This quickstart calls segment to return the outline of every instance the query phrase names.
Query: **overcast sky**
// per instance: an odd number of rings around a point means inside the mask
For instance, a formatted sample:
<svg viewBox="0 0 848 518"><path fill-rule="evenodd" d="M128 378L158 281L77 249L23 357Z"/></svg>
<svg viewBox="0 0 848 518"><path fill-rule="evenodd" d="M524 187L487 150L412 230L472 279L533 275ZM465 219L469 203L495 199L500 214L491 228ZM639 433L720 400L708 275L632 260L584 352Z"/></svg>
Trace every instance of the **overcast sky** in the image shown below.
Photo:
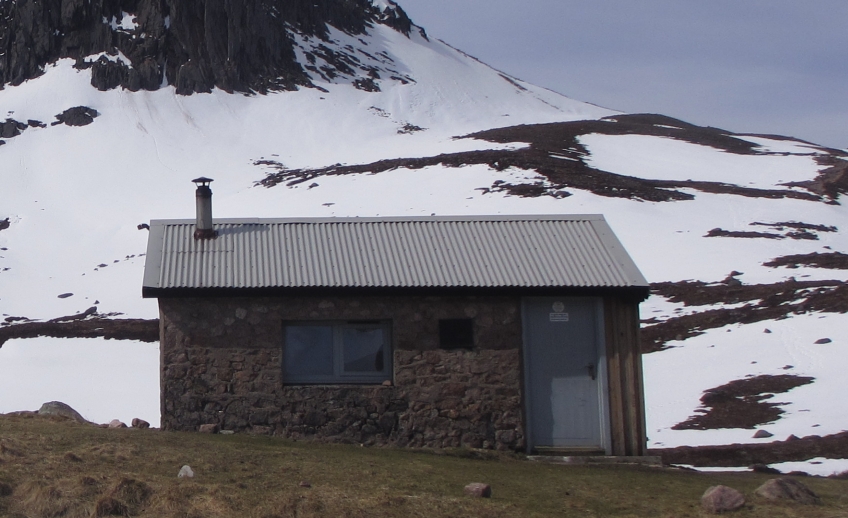
<svg viewBox="0 0 848 518"><path fill-rule="evenodd" d="M507 73L576 99L623 111L660 113L703 125L711 125L738 132L773 133L797 137L832 147L848 148L848 0L580 0L397 0L417 25L423 26L431 37L438 38Z"/></svg>

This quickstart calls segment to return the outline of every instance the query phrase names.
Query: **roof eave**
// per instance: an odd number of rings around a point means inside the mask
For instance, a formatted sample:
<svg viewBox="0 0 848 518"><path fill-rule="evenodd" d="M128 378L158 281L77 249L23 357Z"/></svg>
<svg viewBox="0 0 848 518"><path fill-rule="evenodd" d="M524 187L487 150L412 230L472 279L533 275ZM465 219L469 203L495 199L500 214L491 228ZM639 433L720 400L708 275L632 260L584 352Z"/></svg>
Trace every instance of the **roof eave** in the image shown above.
<svg viewBox="0 0 848 518"><path fill-rule="evenodd" d="M555 286L533 287L511 286L479 287L462 286L378 287L329 287L321 286L299 287L259 287L241 288L219 287L193 288L161 288L146 286L142 289L142 298L203 298L226 297L276 297L307 296L429 296L433 295L456 296L615 296L641 303L649 297L650 286Z"/></svg>

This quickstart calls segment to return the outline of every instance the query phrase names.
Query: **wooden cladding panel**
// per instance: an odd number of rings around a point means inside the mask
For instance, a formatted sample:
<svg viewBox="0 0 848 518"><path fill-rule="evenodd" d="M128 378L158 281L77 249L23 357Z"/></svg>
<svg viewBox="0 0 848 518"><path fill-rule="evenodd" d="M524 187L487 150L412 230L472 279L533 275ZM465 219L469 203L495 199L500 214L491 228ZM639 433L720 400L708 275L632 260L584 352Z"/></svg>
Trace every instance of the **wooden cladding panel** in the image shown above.
<svg viewBox="0 0 848 518"><path fill-rule="evenodd" d="M628 456L640 456L645 454L646 444L645 419L641 355L639 347L639 324L638 303L618 298L609 297L604 300L606 346L608 363L610 419L613 455Z"/></svg>

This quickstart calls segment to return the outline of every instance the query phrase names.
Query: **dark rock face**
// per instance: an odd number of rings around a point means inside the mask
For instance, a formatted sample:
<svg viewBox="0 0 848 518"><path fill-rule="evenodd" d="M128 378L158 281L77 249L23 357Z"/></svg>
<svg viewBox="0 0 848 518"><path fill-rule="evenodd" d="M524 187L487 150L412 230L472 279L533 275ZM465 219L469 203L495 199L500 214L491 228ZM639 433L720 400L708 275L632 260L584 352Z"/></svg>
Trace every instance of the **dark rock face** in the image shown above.
<svg viewBox="0 0 848 518"><path fill-rule="evenodd" d="M126 82L129 68L121 62L110 61L106 57L102 56L91 66L91 84L99 90L104 91L115 88Z"/></svg>
<svg viewBox="0 0 848 518"><path fill-rule="evenodd" d="M93 119L100 115L97 111L91 108L83 106L77 106L66 110L60 114L56 115L57 123L63 123L69 126L84 126L93 122Z"/></svg>
<svg viewBox="0 0 848 518"><path fill-rule="evenodd" d="M27 125L23 123L7 118L5 122L0 123L0 135L3 138L11 138L20 135L21 130L26 129Z"/></svg>
<svg viewBox="0 0 848 518"><path fill-rule="evenodd" d="M76 59L78 68L92 68L92 85L102 90L119 87L134 90L157 90L165 79L181 94L210 91L216 87L228 91L263 92L309 86L311 80L296 59L292 32L327 40L329 25L350 34L361 34L374 23L384 24L408 35L413 25L401 8L395 5L383 12L366 0L20 0L0 3L0 46L5 52L0 58L0 85L17 85L42 74L46 64L67 57ZM92 66L82 58L104 52L117 57L119 51L130 63L101 58Z"/></svg>

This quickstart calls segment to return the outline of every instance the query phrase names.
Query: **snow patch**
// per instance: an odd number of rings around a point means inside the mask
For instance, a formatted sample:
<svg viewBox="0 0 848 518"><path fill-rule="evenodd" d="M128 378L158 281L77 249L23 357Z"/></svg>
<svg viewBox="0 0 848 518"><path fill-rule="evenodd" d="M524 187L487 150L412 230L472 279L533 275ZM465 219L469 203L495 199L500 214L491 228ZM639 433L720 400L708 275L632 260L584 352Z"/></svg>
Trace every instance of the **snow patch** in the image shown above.
<svg viewBox="0 0 848 518"><path fill-rule="evenodd" d="M817 154L821 152L821 148L815 145L799 141L791 140L780 140L748 135L736 135L734 137L757 144L762 152L773 153L782 153L804 155Z"/></svg>
<svg viewBox="0 0 848 518"><path fill-rule="evenodd" d="M114 32L115 31L129 32L138 28L137 20L135 15L122 11L121 19L119 20L113 15L110 20L103 16L103 22L104 24L108 23Z"/></svg>
<svg viewBox="0 0 848 518"><path fill-rule="evenodd" d="M392 9L397 7L396 3L390 0L371 0L372 5L378 8L382 13L388 9Z"/></svg>
<svg viewBox="0 0 848 518"><path fill-rule="evenodd" d="M794 471L802 471L815 476L829 476L836 475L848 472L848 459L831 459L819 457L803 461L796 461L771 464L770 467L777 469L784 473L788 473Z"/></svg>
<svg viewBox="0 0 848 518"><path fill-rule="evenodd" d="M748 187L766 189L783 188L781 184L792 181L805 181L814 179L822 167L810 156L741 155L729 153L707 146L695 144L670 138L644 135L618 135L588 134L579 136L578 140L589 150L591 156L586 159L586 163L593 168L639 178L661 180L684 180L718 182Z"/></svg>
<svg viewBox="0 0 848 518"><path fill-rule="evenodd" d="M104 57L110 61L123 64L131 68L131 60L124 55L121 51L118 51L117 55L113 55L106 52L102 52L85 56L82 60L87 63L92 63L97 61L100 57Z"/></svg>
<svg viewBox="0 0 848 518"><path fill-rule="evenodd" d="M843 384L841 374L848 363L848 340L843 338L848 322L848 314L813 314L791 315L783 320L732 325L708 330L705 334L688 339L684 342L670 342L671 349L644 355L645 396L649 406L647 425L650 448L669 448L686 445L691 446L762 442L752 438L756 429L672 430L673 426L694 415L704 391L720 386L737 379L765 374L787 374L814 377L814 382L774 396L768 402L779 402L786 413L777 421L759 426L773 434L775 439L784 441L788 436L827 435L845 431L848 420L848 400L832 397L841 392ZM832 338L829 344L815 344L816 338ZM772 333L765 333L767 327Z"/></svg>

